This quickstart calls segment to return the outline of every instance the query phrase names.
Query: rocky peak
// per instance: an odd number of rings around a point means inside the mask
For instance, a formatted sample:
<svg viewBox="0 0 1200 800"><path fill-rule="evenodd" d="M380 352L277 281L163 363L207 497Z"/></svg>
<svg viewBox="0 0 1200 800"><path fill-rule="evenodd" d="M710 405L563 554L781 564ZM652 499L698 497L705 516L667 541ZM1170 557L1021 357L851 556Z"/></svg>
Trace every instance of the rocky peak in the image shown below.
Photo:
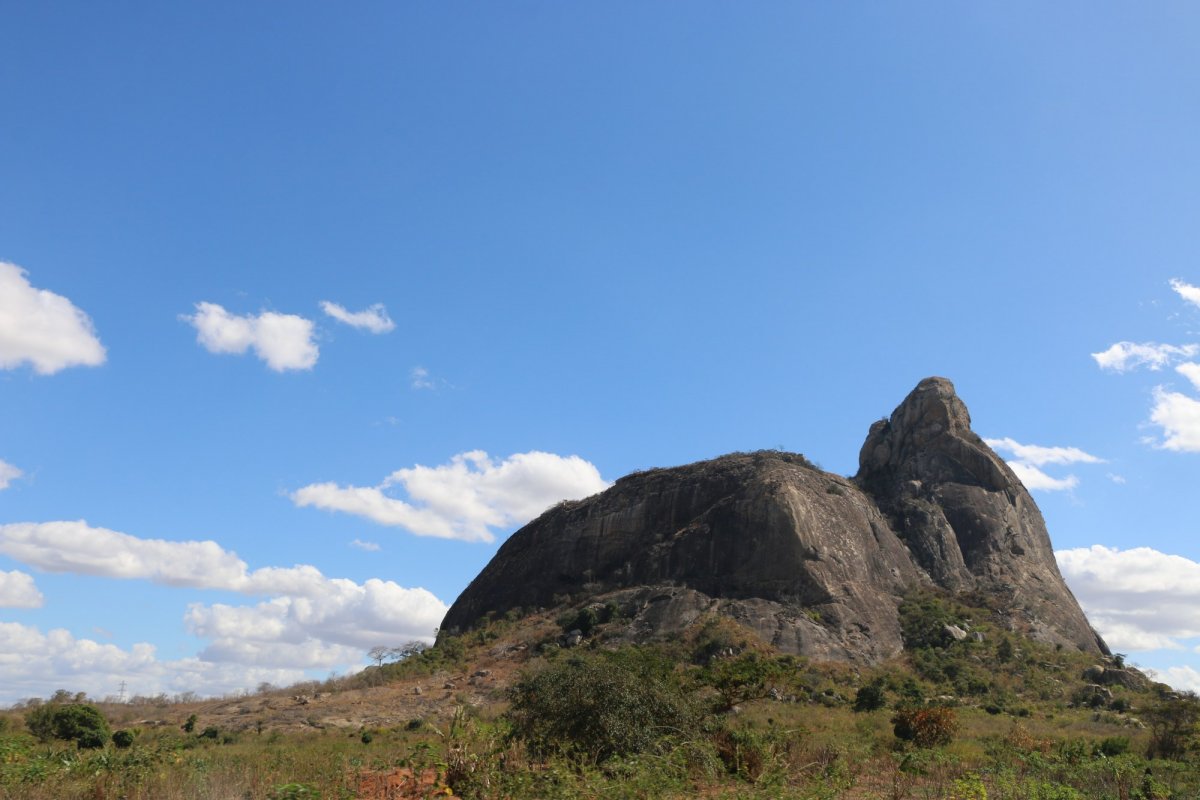
<svg viewBox="0 0 1200 800"><path fill-rule="evenodd" d="M853 480L823 472L797 454L769 452L727 455L710 461L626 476L605 492L578 502L560 504L512 535L451 608L442 624L445 630L468 628L488 613L604 600L622 603L635 616L631 629L649 636L674 634L712 613L732 617L787 653L873 663L902 649L897 606L907 591L930 587L986 593L1009 627L1047 641L1107 654L1060 575L1040 511L1017 477L971 428L970 414L949 380L935 377L922 380L888 419L874 423L860 452L860 470Z"/></svg>
<svg viewBox="0 0 1200 800"><path fill-rule="evenodd" d="M899 484L912 481L970 483L998 492L1020 482L998 456L972 431L970 414L949 380L937 376L923 379L888 418L874 423L860 452L860 468L855 480L862 485L886 491L903 489Z"/></svg>

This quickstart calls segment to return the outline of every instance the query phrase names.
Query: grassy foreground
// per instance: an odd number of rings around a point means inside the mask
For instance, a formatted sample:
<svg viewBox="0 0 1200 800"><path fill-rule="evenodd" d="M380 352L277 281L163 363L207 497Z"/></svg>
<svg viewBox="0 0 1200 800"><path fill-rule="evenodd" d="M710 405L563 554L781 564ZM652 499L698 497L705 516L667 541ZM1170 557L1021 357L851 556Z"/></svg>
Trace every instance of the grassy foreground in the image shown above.
<svg viewBox="0 0 1200 800"><path fill-rule="evenodd" d="M685 640L636 646L624 644L620 609L574 608L540 627L514 615L395 663L366 671L330 688L334 693L473 673L495 653L509 653L512 674L482 702L462 702L463 694L448 692L444 712L386 727L326 727L286 732L259 721L241 728L178 724L138 727L128 709L103 709L126 746L81 747L42 731L46 742L29 733L24 717L39 706L6 713L0 735L0 797L154 800L461 797L466 798L940 798L962 800L1117 800L1200 797L1200 766L1194 750L1199 710L1195 699L1150 682L1113 659L1099 665L1093 657L1028 641L992 625L989 609L940 596L912 598L904 607L906 654L892 662L863 670L779 655L727 620L710 619ZM578 646L560 647L558 629L587 631ZM949 625L972 633L961 641L946 633Z"/></svg>

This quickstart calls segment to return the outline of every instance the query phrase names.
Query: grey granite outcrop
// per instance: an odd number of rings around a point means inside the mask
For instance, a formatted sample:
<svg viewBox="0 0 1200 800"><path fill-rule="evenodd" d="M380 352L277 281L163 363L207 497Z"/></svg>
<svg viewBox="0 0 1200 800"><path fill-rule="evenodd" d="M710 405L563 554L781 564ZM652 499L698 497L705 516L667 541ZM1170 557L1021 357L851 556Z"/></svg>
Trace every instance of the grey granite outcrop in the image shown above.
<svg viewBox="0 0 1200 800"><path fill-rule="evenodd" d="M921 382L888 419L873 424L861 451L859 472L852 480L821 471L797 454L768 451L731 455L679 467L631 474L596 496L555 506L512 535L446 614L443 630L468 629L488 614L604 599L622 604L634 618L630 630L649 636L674 634L712 613L730 616L786 652L870 664L902 650L898 606L905 592L922 587L985 593L1007 626L1040 639L1098 653L1108 653L1061 578L1040 511L1013 471L970 429L970 416L948 380L931 377Z"/></svg>

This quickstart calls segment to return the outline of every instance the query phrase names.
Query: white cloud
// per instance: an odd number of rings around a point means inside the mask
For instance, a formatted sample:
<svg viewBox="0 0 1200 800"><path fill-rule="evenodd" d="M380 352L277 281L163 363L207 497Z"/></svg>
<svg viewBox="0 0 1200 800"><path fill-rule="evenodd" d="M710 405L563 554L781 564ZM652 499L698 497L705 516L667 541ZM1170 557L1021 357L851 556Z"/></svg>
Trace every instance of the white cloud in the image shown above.
<svg viewBox="0 0 1200 800"><path fill-rule="evenodd" d="M1189 666L1183 665L1162 669L1142 668L1144 672L1154 680L1167 684L1177 690L1184 691L1200 692L1200 672Z"/></svg>
<svg viewBox="0 0 1200 800"><path fill-rule="evenodd" d="M38 374L49 375L71 366L96 366L104 363L107 352L96 336L91 319L67 298L49 291L35 288L28 281L25 270L11 263L0 262L0 369L13 369L28 362Z"/></svg>
<svg viewBox="0 0 1200 800"><path fill-rule="evenodd" d="M328 301L322 301L320 305L325 314L341 322L359 329L364 329L375 334L382 334L395 329L395 324L389 317L383 304L375 304L360 312L351 312L341 305Z"/></svg>
<svg viewBox="0 0 1200 800"><path fill-rule="evenodd" d="M438 388L440 381L431 377L429 370L421 366L417 366L412 369L410 374L411 382L411 388L419 390L433 390Z"/></svg>
<svg viewBox="0 0 1200 800"><path fill-rule="evenodd" d="M0 490L6 489L13 480L20 478L24 474L22 470L0 459Z"/></svg>
<svg viewBox="0 0 1200 800"><path fill-rule="evenodd" d="M1165 449L1184 452L1200 452L1200 401L1183 394L1169 391L1161 387L1156 387L1150 421L1163 429L1164 440L1158 445Z"/></svg>
<svg viewBox="0 0 1200 800"><path fill-rule="evenodd" d="M197 341L211 353L243 354L250 349L274 371L311 369L319 359L319 349L313 340L314 322L299 316L265 311L256 316L231 314L219 305L206 302L196 303L196 314L181 317L197 329Z"/></svg>
<svg viewBox="0 0 1200 800"><path fill-rule="evenodd" d="M1119 474L1115 473L1107 473L1107 477L1114 483L1119 485L1123 485L1127 483L1127 479L1123 476Z"/></svg>
<svg viewBox="0 0 1200 800"><path fill-rule="evenodd" d="M1200 364L1192 362L1187 362L1176 367L1176 371L1186 378L1198 389L1200 389Z"/></svg>
<svg viewBox="0 0 1200 800"><path fill-rule="evenodd" d="M45 599L36 586L33 577L25 573L16 570L5 572L0 570L0 608L38 608L43 606Z"/></svg>
<svg viewBox="0 0 1200 800"><path fill-rule="evenodd" d="M1182 648L1180 640L1200 636L1200 564L1181 556L1165 554L1147 547L1124 550L1097 545L1089 547L1056 551L1055 555L1063 575L1091 621L1112 648L1119 651L1128 651Z"/></svg>
<svg viewBox="0 0 1200 800"><path fill-rule="evenodd" d="M1058 479L1047 474L1037 467L1017 461L1008 462L1010 467L1028 491L1067 491L1072 490L1078 486L1079 480L1075 475L1068 475L1064 478Z"/></svg>
<svg viewBox="0 0 1200 800"><path fill-rule="evenodd" d="M221 695L251 690L263 681L282 686L302 680L306 675L299 669L265 669L241 664L209 662L194 658L166 661L157 660L154 645L139 642L127 650L113 645L75 637L65 629L54 629L44 633L35 627L9 622L0 622L0 703L11 703L27 697L46 697L61 687L73 691L83 691L96 698L116 695L122 682L126 682L128 694L150 696L191 692L202 696Z"/></svg>
<svg viewBox="0 0 1200 800"><path fill-rule="evenodd" d="M1104 463L1104 460L1075 447L1027 445L1008 437L984 439L985 443L994 449L1012 454L1014 459L1007 462L1024 486L1031 491L1064 491L1074 489L1079 483L1077 476L1069 475L1063 478L1054 478L1039 468L1045 465L1066 465L1078 463Z"/></svg>
<svg viewBox="0 0 1200 800"><path fill-rule="evenodd" d="M360 661L365 651L376 645L393 645L417 639L430 642L448 607L425 589L407 589L387 580L371 579L360 585L347 579L326 580L320 593L302 597L277 597L253 606L234 607L222 604L190 606L185 619L191 633L213 641L199 656L206 660L227 660L264 666L326 667Z"/></svg>
<svg viewBox="0 0 1200 800"><path fill-rule="evenodd" d="M309 506L359 515L383 525L402 527L417 535L471 541L494 541L493 530L527 522L558 501L585 497L609 487L595 466L578 456L562 456L538 451L516 454L497 462L480 450L455 455L450 463L434 467L419 466L395 471L376 487L343 487L333 483L312 484L292 492L290 497L297 506ZM395 487L402 489L409 501L390 496L386 491Z"/></svg>
<svg viewBox="0 0 1200 800"><path fill-rule="evenodd" d="M1179 279L1171 279L1170 284L1171 288L1177 293L1187 302L1200 307L1200 287L1189 284Z"/></svg>
<svg viewBox="0 0 1200 800"><path fill-rule="evenodd" d="M1104 463L1104 460L1075 447L1045 446L1022 444L1010 438L1006 437L998 439L984 439L985 443L994 449L1012 453L1016 460L1035 466L1042 466L1047 464Z"/></svg>
<svg viewBox="0 0 1200 800"><path fill-rule="evenodd" d="M0 525L0 553L30 566L50 572L83 574L128 579L144 579L167 585L239 590L249 582L245 562L213 541L172 541L140 538L108 529L92 527L82 520L38 523L11 523Z"/></svg>
<svg viewBox="0 0 1200 800"><path fill-rule="evenodd" d="M1106 369L1121 372L1143 366L1156 371L1176 360L1193 357L1200 352L1200 345L1190 344L1181 346L1153 343L1136 343L1124 341L1114 344L1103 352L1091 354L1101 369Z"/></svg>
<svg viewBox="0 0 1200 800"><path fill-rule="evenodd" d="M173 586L226 590L270 598L254 606L191 605L184 620L192 634L212 640L200 656L201 660L244 660L237 663L284 668L328 667L358 663L364 650L375 645L430 638L449 607L424 588L406 588L388 580L370 579L361 585L351 580L325 577L315 566L267 567L251 571L236 554L211 541L171 541L140 538L78 522L18 523L0 525L0 553L42 570L128 579L141 579ZM3 591L4 573L0 573L0 598ZM16 572L18 583L30 577Z"/></svg>
<svg viewBox="0 0 1200 800"><path fill-rule="evenodd" d="M380 545L374 542L361 540L356 538L350 544L354 547L369 552L377 552L381 550Z"/></svg>

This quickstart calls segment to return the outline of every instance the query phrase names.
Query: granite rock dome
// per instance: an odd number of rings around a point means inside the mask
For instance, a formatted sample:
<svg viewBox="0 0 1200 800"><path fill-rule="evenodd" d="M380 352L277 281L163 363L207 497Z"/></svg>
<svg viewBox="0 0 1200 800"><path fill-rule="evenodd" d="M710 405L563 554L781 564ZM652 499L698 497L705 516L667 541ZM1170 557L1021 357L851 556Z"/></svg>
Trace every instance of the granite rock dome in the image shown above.
<svg viewBox="0 0 1200 800"><path fill-rule="evenodd" d="M851 479L822 471L797 454L769 451L733 454L692 464L631 474L596 496L555 506L513 534L448 611L442 630L468 629L489 614L613 598L631 611L635 636L672 635L712 613L730 616L785 652L871 664L902 650L898 607L904 595L918 588L983 593L1003 624L1034 638L1091 652L1108 653L1059 574L1042 515L1014 472L972 431L969 413L948 379L934 377L922 380L888 419L874 423L861 450L859 472Z"/></svg>

